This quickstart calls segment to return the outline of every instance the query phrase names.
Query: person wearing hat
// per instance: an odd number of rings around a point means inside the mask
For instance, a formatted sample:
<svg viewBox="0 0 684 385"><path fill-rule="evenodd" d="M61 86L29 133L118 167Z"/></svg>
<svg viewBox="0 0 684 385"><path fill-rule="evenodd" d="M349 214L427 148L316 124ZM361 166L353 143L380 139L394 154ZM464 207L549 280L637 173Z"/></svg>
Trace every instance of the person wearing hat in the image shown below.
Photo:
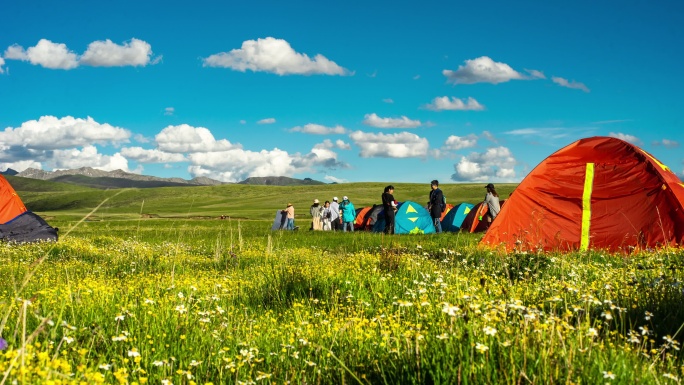
<svg viewBox="0 0 684 385"><path fill-rule="evenodd" d="M499 196L495 189L495 187L491 182L485 186L487 192L484 201L488 208L488 211L486 215L487 228L496 217L500 210L500 205Z"/></svg>
<svg viewBox="0 0 684 385"><path fill-rule="evenodd" d="M331 224L331 230L336 231L340 230L341 226L340 221L340 210L337 196L335 196L332 201L330 205L331 217L330 216Z"/></svg>
<svg viewBox="0 0 684 385"><path fill-rule="evenodd" d="M429 196L428 209L433 220L434 226L437 234L442 232L441 223L441 216L444 211L446 207L442 190L439 188L439 184L438 180L431 180L431 190Z"/></svg>
<svg viewBox="0 0 684 385"><path fill-rule="evenodd" d="M314 199L311 207L310 208L310 214L312 217L312 223L311 230L322 230L322 220L321 222L323 208L320 204L318 199Z"/></svg>
<svg viewBox="0 0 684 385"><path fill-rule="evenodd" d="M339 207L340 207L340 212L342 219L343 225L342 223L342 228L344 232L348 231L353 232L354 230L354 224L356 217L356 212L353 204L347 196L344 196L342 202Z"/></svg>
<svg viewBox="0 0 684 385"><path fill-rule="evenodd" d="M293 230L295 229L294 222L294 208L292 204L288 202L286 210L284 210L287 216L287 225L286 229L289 230Z"/></svg>

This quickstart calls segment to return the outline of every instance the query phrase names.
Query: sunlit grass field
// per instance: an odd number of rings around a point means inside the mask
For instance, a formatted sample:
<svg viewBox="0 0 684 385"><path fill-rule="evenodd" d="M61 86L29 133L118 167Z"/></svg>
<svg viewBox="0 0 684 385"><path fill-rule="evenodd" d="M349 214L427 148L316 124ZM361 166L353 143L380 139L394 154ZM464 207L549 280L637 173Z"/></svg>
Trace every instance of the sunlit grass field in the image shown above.
<svg viewBox="0 0 684 385"><path fill-rule="evenodd" d="M373 233L271 232L270 220L282 201L291 200L305 212L311 198L327 199L328 195L348 195L342 185L301 188L283 196L283 190L240 190L231 186L200 192L194 201L188 199L189 188L137 190L138 199L128 191L81 191L83 202L61 210L49 205L49 197L63 192L19 191L27 205L42 201L46 210L39 212L60 228L61 240L55 244L20 245L0 244L0 379L1 383L300 384L462 384L638 383L675 384L684 377L681 347L684 319L684 252L678 249L630 255L609 255L599 252L562 254L494 254L476 247L481 235L455 234L388 236ZM481 186L473 186L471 200L459 185L446 193L449 200L479 201ZM372 202L377 186L348 186L360 199ZM415 201L428 194L424 186L404 186L403 192L415 191ZM299 227L309 228L305 215L297 218ZM216 220L216 214L231 215L231 220ZM167 203L153 202L167 195ZM97 193L100 200L84 197ZM254 207L257 195L264 200Z"/></svg>

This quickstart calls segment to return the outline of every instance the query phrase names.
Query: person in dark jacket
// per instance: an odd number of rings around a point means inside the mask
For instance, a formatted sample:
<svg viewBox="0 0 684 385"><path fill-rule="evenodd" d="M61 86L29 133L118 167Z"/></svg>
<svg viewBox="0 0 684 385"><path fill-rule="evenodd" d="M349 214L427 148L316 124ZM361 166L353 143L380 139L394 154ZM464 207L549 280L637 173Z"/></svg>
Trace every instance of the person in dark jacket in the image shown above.
<svg viewBox="0 0 684 385"><path fill-rule="evenodd" d="M385 223L384 233L389 234L394 234L395 220L395 213L397 209L396 201L393 196L394 187L391 185L386 186L382 195L383 213L384 213Z"/></svg>
<svg viewBox="0 0 684 385"><path fill-rule="evenodd" d="M441 216L446 207L442 190L439 188L439 184L438 180L433 180L431 183L431 190L429 196L428 209L433 220L436 233L442 233L441 222Z"/></svg>

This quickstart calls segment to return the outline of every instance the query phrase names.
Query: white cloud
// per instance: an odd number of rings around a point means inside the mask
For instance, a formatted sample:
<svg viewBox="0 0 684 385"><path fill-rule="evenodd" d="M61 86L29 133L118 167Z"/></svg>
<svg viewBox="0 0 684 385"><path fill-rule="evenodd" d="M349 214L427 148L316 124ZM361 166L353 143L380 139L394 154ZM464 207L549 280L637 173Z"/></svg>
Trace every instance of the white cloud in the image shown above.
<svg viewBox="0 0 684 385"><path fill-rule="evenodd" d="M322 125L316 124L307 124L302 127L298 125L290 130L292 132L298 132L310 134L324 135L335 134L344 134L348 131L342 126L338 125L334 127L327 127Z"/></svg>
<svg viewBox="0 0 684 385"><path fill-rule="evenodd" d="M465 137L455 136L456 135L449 136L445 142L444 147L447 150L457 151L462 149L467 148L475 147L477 143L477 136L472 134Z"/></svg>
<svg viewBox="0 0 684 385"><path fill-rule="evenodd" d="M5 61L4 60L1 56L0 59L0 74L3 74L5 71L3 67L5 65Z"/></svg>
<svg viewBox="0 0 684 385"><path fill-rule="evenodd" d="M498 143L498 140L494 137L493 133L492 135L489 131L483 131L481 135L484 138L493 143Z"/></svg>
<svg viewBox="0 0 684 385"><path fill-rule="evenodd" d="M394 100L390 98L386 98L382 100L384 103L393 104L394 102Z"/></svg>
<svg viewBox="0 0 684 385"><path fill-rule="evenodd" d="M15 44L6 49L5 53L3 55L5 59L17 60L28 61L28 57L26 52L22 46Z"/></svg>
<svg viewBox="0 0 684 385"><path fill-rule="evenodd" d="M246 120L240 120L239 123L242 124L246 124Z"/></svg>
<svg viewBox="0 0 684 385"><path fill-rule="evenodd" d="M578 89L588 93L590 92L589 88L584 84L579 82L574 81L569 81L566 79L559 77L552 77L552 81L557 84L563 87L574 89Z"/></svg>
<svg viewBox="0 0 684 385"><path fill-rule="evenodd" d="M451 100L447 95L442 97L435 97L431 103L424 106L425 108L436 111L450 110L454 111L458 110L465 111L469 110L478 111L483 110L486 108L474 99L475 98L469 97L463 100L455 97L451 97Z"/></svg>
<svg viewBox="0 0 684 385"><path fill-rule="evenodd" d="M653 147L654 146L659 146L661 145L667 148L675 148L679 147L679 142L673 140L667 139L663 139L660 141L656 141L652 142Z"/></svg>
<svg viewBox="0 0 684 385"><path fill-rule="evenodd" d="M526 69L525 71L527 71L532 79L546 79L546 76L541 71L535 70Z"/></svg>
<svg viewBox="0 0 684 385"><path fill-rule="evenodd" d="M164 115L171 116L174 114L175 110L175 108L173 107L166 107L164 110Z"/></svg>
<svg viewBox="0 0 684 385"><path fill-rule="evenodd" d="M328 149L322 148L314 148L310 153L303 155L298 153L292 154L276 148L272 150L263 150L258 152L239 149L217 152L195 153L188 156L191 162L188 170L193 177L204 176L227 182L236 182L251 177L280 176L291 176L297 173L309 172L316 168L334 169L349 167L345 163L339 162L336 153Z"/></svg>
<svg viewBox="0 0 684 385"><path fill-rule="evenodd" d="M118 170L129 171L127 159L118 153L111 155L104 155L99 153L95 146L84 146L81 150L77 149L57 150L54 151L54 157L47 162L53 169L74 169L84 167L90 167L106 171L111 171Z"/></svg>
<svg viewBox="0 0 684 385"><path fill-rule="evenodd" d="M174 153L224 151L239 148L239 144L235 145L224 139L217 141L209 130L203 127L193 127L186 124L175 126L168 126L155 136L155 140L160 151Z"/></svg>
<svg viewBox="0 0 684 385"><path fill-rule="evenodd" d="M641 145L641 140L637 137L633 135L621 133L610 132L608 136L620 139L627 142L637 145Z"/></svg>
<svg viewBox="0 0 684 385"><path fill-rule="evenodd" d="M128 159L131 159L141 163L171 163L188 161L187 160L184 155L179 153L172 153L161 151L157 149L144 149L140 147L125 147L121 149L120 154Z"/></svg>
<svg viewBox="0 0 684 385"><path fill-rule="evenodd" d="M104 41L95 41L90 43L87 49L78 62L85 65L97 67L143 66L150 64L152 54L151 45L144 41L134 38L122 45L117 44L108 39Z"/></svg>
<svg viewBox="0 0 684 385"><path fill-rule="evenodd" d="M374 113L370 114L365 115L363 123L369 126L380 128L415 128L421 126L422 123L418 120L412 120L405 116L401 116L400 118L380 118L377 114Z"/></svg>
<svg viewBox="0 0 684 385"><path fill-rule="evenodd" d="M244 41L240 49L234 49L229 52L224 52L212 55L204 59L204 66L228 68L243 72L250 70L255 72L260 71L274 73L280 75L290 75L294 74L301 75L323 74L330 75L350 75L349 71L323 56L318 54L311 59L308 55L296 52L287 41L270 37L261 39Z"/></svg>
<svg viewBox="0 0 684 385"><path fill-rule="evenodd" d="M361 149L360 156L365 158L372 157L402 158L417 157L425 157L428 155L429 145L428 140L412 133L406 132L393 134L373 133L365 133L361 131L355 131L350 134L350 138L354 141L355 145Z"/></svg>
<svg viewBox="0 0 684 385"><path fill-rule="evenodd" d="M340 178L330 175L326 175L324 178L324 180L334 183L348 183L348 180Z"/></svg>
<svg viewBox="0 0 684 385"><path fill-rule="evenodd" d="M100 124L90 117L83 119L68 116L59 119L53 116L44 116L37 120L33 120L22 123L21 127L13 128L9 127L0 132L0 145L13 146L22 146L37 149L53 149L75 147L96 143L101 144L116 144L128 142L131 134L128 130L106 124Z"/></svg>
<svg viewBox="0 0 684 385"><path fill-rule="evenodd" d="M40 169L42 167L41 163L34 160L21 160L14 162L0 162L0 169L5 171L10 168L16 171L21 172L29 168Z"/></svg>
<svg viewBox="0 0 684 385"><path fill-rule="evenodd" d="M135 38L121 45L117 45L108 39L104 41L95 41L90 43L85 53L80 57L75 53L68 49L66 45L61 43L55 43L46 39L41 39L36 45L25 50L22 46L15 44L7 48L4 54L5 59L28 61L32 64L52 69L72 69L78 67L80 64L99 67L132 66L145 66L149 64L156 64L162 56L152 60L151 44Z"/></svg>
<svg viewBox="0 0 684 385"><path fill-rule="evenodd" d="M320 148L329 149L336 148L344 150L350 150L351 148L350 144L347 143L342 140L337 140L333 143L330 139L326 139L321 143L315 145L313 149Z"/></svg>
<svg viewBox="0 0 684 385"><path fill-rule="evenodd" d="M508 148L502 146L491 148L482 153L474 152L467 156L462 157L458 164L454 165L455 172L452 176L452 180L459 181L471 181L475 182L496 181L511 181L516 177L514 167L517 162Z"/></svg>
<svg viewBox="0 0 684 385"><path fill-rule="evenodd" d="M274 118L266 118L258 121L257 124L272 124L276 122L276 119Z"/></svg>
<svg viewBox="0 0 684 385"><path fill-rule="evenodd" d="M54 43L46 39L41 39L36 46L28 48L25 53L19 52L16 45L8 48L8 51L14 47L13 57L22 57L22 60L26 60L35 65L39 65L46 68L55 69L72 69L78 67L78 56L73 52L69 50L65 44Z"/></svg>
<svg viewBox="0 0 684 385"><path fill-rule="evenodd" d="M496 62L487 56L483 56L478 58L465 61L465 64L460 66L456 71L448 70L443 70L443 75L447 77L449 83L458 84L491 83L496 84L506 82L513 80L523 80L528 78L516 71L507 64L500 62Z"/></svg>

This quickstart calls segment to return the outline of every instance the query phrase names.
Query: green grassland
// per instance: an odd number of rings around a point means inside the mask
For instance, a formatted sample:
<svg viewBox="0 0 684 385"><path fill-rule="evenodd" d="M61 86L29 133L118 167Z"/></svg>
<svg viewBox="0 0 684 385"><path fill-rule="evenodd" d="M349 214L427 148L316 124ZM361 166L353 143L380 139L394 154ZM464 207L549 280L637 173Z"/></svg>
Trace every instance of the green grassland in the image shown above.
<svg viewBox="0 0 684 385"><path fill-rule="evenodd" d="M684 376L683 356L680 350L684 320L684 251L677 249L658 250L629 255L611 255L597 251L582 253L494 253L477 247L479 234L393 235L358 232L269 231L273 213L291 201L298 210L297 223L305 229L310 200L348 195L357 206L376 204L385 184L365 183L295 187L226 185L211 187L156 188L103 191L71 186L11 180L26 205L60 228L61 240L54 244L0 245L0 336L8 345L0 353L0 384L128 383L133 384L581 384L678 384ZM444 185L449 203L481 201L483 185ZM395 184L397 200L426 201L429 185ZM500 192L505 199L515 186L501 185ZM230 220L217 220L221 214L232 216Z"/></svg>

